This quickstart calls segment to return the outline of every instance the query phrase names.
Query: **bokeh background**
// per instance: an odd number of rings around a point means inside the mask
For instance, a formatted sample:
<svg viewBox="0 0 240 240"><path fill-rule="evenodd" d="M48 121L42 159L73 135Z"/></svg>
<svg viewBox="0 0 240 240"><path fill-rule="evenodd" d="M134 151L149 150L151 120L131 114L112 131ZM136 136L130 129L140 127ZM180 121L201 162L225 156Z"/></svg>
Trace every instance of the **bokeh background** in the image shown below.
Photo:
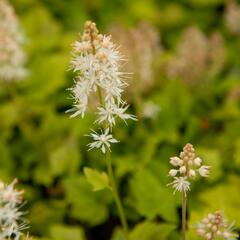
<svg viewBox="0 0 240 240"><path fill-rule="evenodd" d="M47 240L119 240L123 239L113 198L108 191L92 192L91 187L83 175L83 167L88 166L102 170L106 168L101 154L96 151L88 152L86 145L90 140L85 136L93 126L94 116L90 112L85 119L77 118L72 119L64 112L71 108L72 102L69 90L73 83L73 74L68 70L71 57L71 45L78 37L78 33L82 31L84 22L89 19L96 22L101 32L112 34L114 40L121 48L129 63L123 67L132 74L125 96L130 104L130 111L138 117L138 122L119 123L114 131L115 137L122 142L112 147L114 169L124 206L131 229L131 239L136 240L171 240L180 239L179 231L181 203L179 194L173 195L173 190L165 185L171 181L167 175L170 168L169 157L177 155L185 143L190 142L195 146L197 155L202 157L206 165L212 165L212 173L207 180L198 179L193 185L188 200L188 218L189 240L200 239L194 235L194 225L208 212L220 209L240 230L240 33L240 2L220 0L44 0L11 0L17 14L26 39L24 47L26 52L28 75L23 81L7 83L0 82L0 178L9 183L16 176L19 180L19 188L25 188L27 216L31 224L30 232L36 239Z"/></svg>

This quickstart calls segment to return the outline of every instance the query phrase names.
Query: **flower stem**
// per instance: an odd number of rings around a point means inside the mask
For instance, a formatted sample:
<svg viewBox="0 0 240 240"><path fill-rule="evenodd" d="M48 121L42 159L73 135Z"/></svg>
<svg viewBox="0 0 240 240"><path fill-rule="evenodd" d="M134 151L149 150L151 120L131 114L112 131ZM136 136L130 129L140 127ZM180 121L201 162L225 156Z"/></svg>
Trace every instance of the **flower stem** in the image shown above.
<svg viewBox="0 0 240 240"><path fill-rule="evenodd" d="M97 91L100 104L103 105L103 99L100 87L98 85L97 87Z"/></svg>
<svg viewBox="0 0 240 240"><path fill-rule="evenodd" d="M110 151L111 150L107 149L106 154L106 161L109 178L111 189L112 192L116 203L120 219L123 229L125 237L126 240L129 240L128 233L128 225L126 219L121 201L118 193L114 177L112 167Z"/></svg>
<svg viewBox="0 0 240 240"><path fill-rule="evenodd" d="M182 194L182 240L186 240L186 211L187 199L187 195L185 191L183 191Z"/></svg>

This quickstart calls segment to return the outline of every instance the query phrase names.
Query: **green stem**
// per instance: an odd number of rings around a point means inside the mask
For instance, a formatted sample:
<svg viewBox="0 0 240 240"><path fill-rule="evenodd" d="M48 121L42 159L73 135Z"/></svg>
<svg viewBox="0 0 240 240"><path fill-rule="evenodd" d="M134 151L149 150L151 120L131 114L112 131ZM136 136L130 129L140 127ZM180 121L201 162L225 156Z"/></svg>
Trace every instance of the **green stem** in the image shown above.
<svg viewBox="0 0 240 240"><path fill-rule="evenodd" d="M111 157L110 150L106 148L106 152L105 156L106 160L107 168L110 184L110 188L115 200L117 207L120 219L123 229L125 237L126 240L129 240L128 233L128 226L124 212L123 208L118 192L115 181L112 168ZM103 104L103 99L101 90L99 86L98 85L97 89L99 101L102 106Z"/></svg>
<svg viewBox="0 0 240 240"><path fill-rule="evenodd" d="M128 225L126 219L121 201L118 193L114 177L112 167L110 151L111 150L107 149L106 154L106 161L109 178L111 189L112 192L116 203L120 219L124 232L124 233L126 240L129 240L128 233Z"/></svg>
<svg viewBox="0 0 240 240"><path fill-rule="evenodd" d="M186 240L186 210L187 200L187 196L185 191L183 191L182 194L182 240Z"/></svg>
<svg viewBox="0 0 240 240"><path fill-rule="evenodd" d="M97 89L99 101L102 106L103 104L103 99L100 87L98 86L97 85Z"/></svg>

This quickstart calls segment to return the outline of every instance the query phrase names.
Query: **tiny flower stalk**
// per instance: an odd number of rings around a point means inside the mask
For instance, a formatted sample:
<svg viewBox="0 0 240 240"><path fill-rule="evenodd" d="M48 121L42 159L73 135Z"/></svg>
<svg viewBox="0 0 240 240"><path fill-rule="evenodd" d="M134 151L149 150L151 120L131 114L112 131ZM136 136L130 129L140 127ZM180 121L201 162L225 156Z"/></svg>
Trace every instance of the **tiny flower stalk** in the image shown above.
<svg viewBox="0 0 240 240"><path fill-rule="evenodd" d="M85 167L84 172L88 180L93 186L94 190L100 190L106 188L110 189L115 199L119 215L124 232L126 240L128 240L128 226L116 185L113 173L111 159L111 144L120 142L113 137L112 132L113 128L116 124L116 120L121 118L125 123L127 119L136 120L135 116L126 113L128 106L122 98L122 93L126 84L124 80L126 75L120 69L123 59L118 49L112 42L110 36L106 36L99 33L95 23L88 21L85 24L84 31L80 39L73 44L73 57L71 63L71 68L76 74L74 86L71 89L74 100L74 108L69 111L74 112L70 117L84 116L89 105L94 99L98 98L98 104L96 107L96 119L95 124L99 124L100 132L92 131L89 135L94 141L88 144L89 150L96 149L100 149L105 156L108 175Z"/></svg>
<svg viewBox="0 0 240 240"><path fill-rule="evenodd" d="M197 234L203 239L208 240L237 240L238 238L238 234L234 233L234 224L229 222L221 211L217 211L214 213L210 213L201 221L197 224L196 229Z"/></svg>
<svg viewBox="0 0 240 240"><path fill-rule="evenodd" d="M210 167L208 166L202 165L202 159L196 156L195 153L195 149L194 149L192 144L189 143L184 146L183 150L180 154L179 157L175 156L170 158L170 163L174 168L169 171L169 176L174 178L174 180L169 184L168 185L172 186L174 189L174 195L177 191L182 193L182 240L186 240L186 220L187 198L187 192L190 191L190 180L196 179L195 178L198 172L200 176L204 177L208 177Z"/></svg>

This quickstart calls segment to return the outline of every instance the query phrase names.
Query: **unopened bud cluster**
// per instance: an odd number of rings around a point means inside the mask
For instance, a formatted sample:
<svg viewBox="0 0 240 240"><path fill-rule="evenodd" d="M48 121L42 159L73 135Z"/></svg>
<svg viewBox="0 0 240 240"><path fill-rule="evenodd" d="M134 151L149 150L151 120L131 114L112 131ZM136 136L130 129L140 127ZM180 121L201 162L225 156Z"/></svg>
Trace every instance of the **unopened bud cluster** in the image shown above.
<svg viewBox="0 0 240 240"><path fill-rule="evenodd" d="M22 207L23 193L25 192L16 190L14 187L18 180L14 180L11 184L8 185L4 183L0 180L0 239L12 239L17 240L23 235L22 231L27 228L27 226L26 222L23 217L24 213L24 212L20 211L21 205Z"/></svg>
<svg viewBox="0 0 240 240"><path fill-rule="evenodd" d="M95 132L90 135L94 140L95 144L91 144L90 148L97 147L95 148L101 148L105 154L105 147L110 148L110 142L118 142L108 134L112 129L115 124L116 118L119 118L125 121L128 119L135 119L135 117L129 114L125 113L128 107L126 103L122 99L122 94L124 86L126 85L124 81L124 73L120 71L120 67L123 60L118 50L111 40L111 36L106 36L99 33L95 23L88 21L85 24L84 31L79 41L76 41L73 46L73 57L71 64L73 71L77 73L74 86L71 90L75 101L72 117L75 117L79 115L83 117L87 109L90 100L97 97L99 100L99 104L97 108L97 117L96 121L103 129L100 134Z"/></svg>
<svg viewBox="0 0 240 240"><path fill-rule="evenodd" d="M190 184L189 179L194 178L195 178L198 172L200 176L204 177L208 177L210 167L205 165L202 165L202 159L198 157L195 155L195 151L192 144L189 143L184 146L183 150L180 154L179 157L175 156L170 158L170 163L174 168L169 171L169 176L174 177L175 180L171 183L174 188L178 191L182 191L186 192L186 191L190 190Z"/></svg>
<svg viewBox="0 0 240 240"><path fill-rule="evenodd" d="M215 240L219 239L233 240L237 239L237 235L233 231L233 224L229 224L227 220L225 218L222 212L218 211L217 210L214 214L210 213L197 225L197 234L206 240Z"/></svg>

